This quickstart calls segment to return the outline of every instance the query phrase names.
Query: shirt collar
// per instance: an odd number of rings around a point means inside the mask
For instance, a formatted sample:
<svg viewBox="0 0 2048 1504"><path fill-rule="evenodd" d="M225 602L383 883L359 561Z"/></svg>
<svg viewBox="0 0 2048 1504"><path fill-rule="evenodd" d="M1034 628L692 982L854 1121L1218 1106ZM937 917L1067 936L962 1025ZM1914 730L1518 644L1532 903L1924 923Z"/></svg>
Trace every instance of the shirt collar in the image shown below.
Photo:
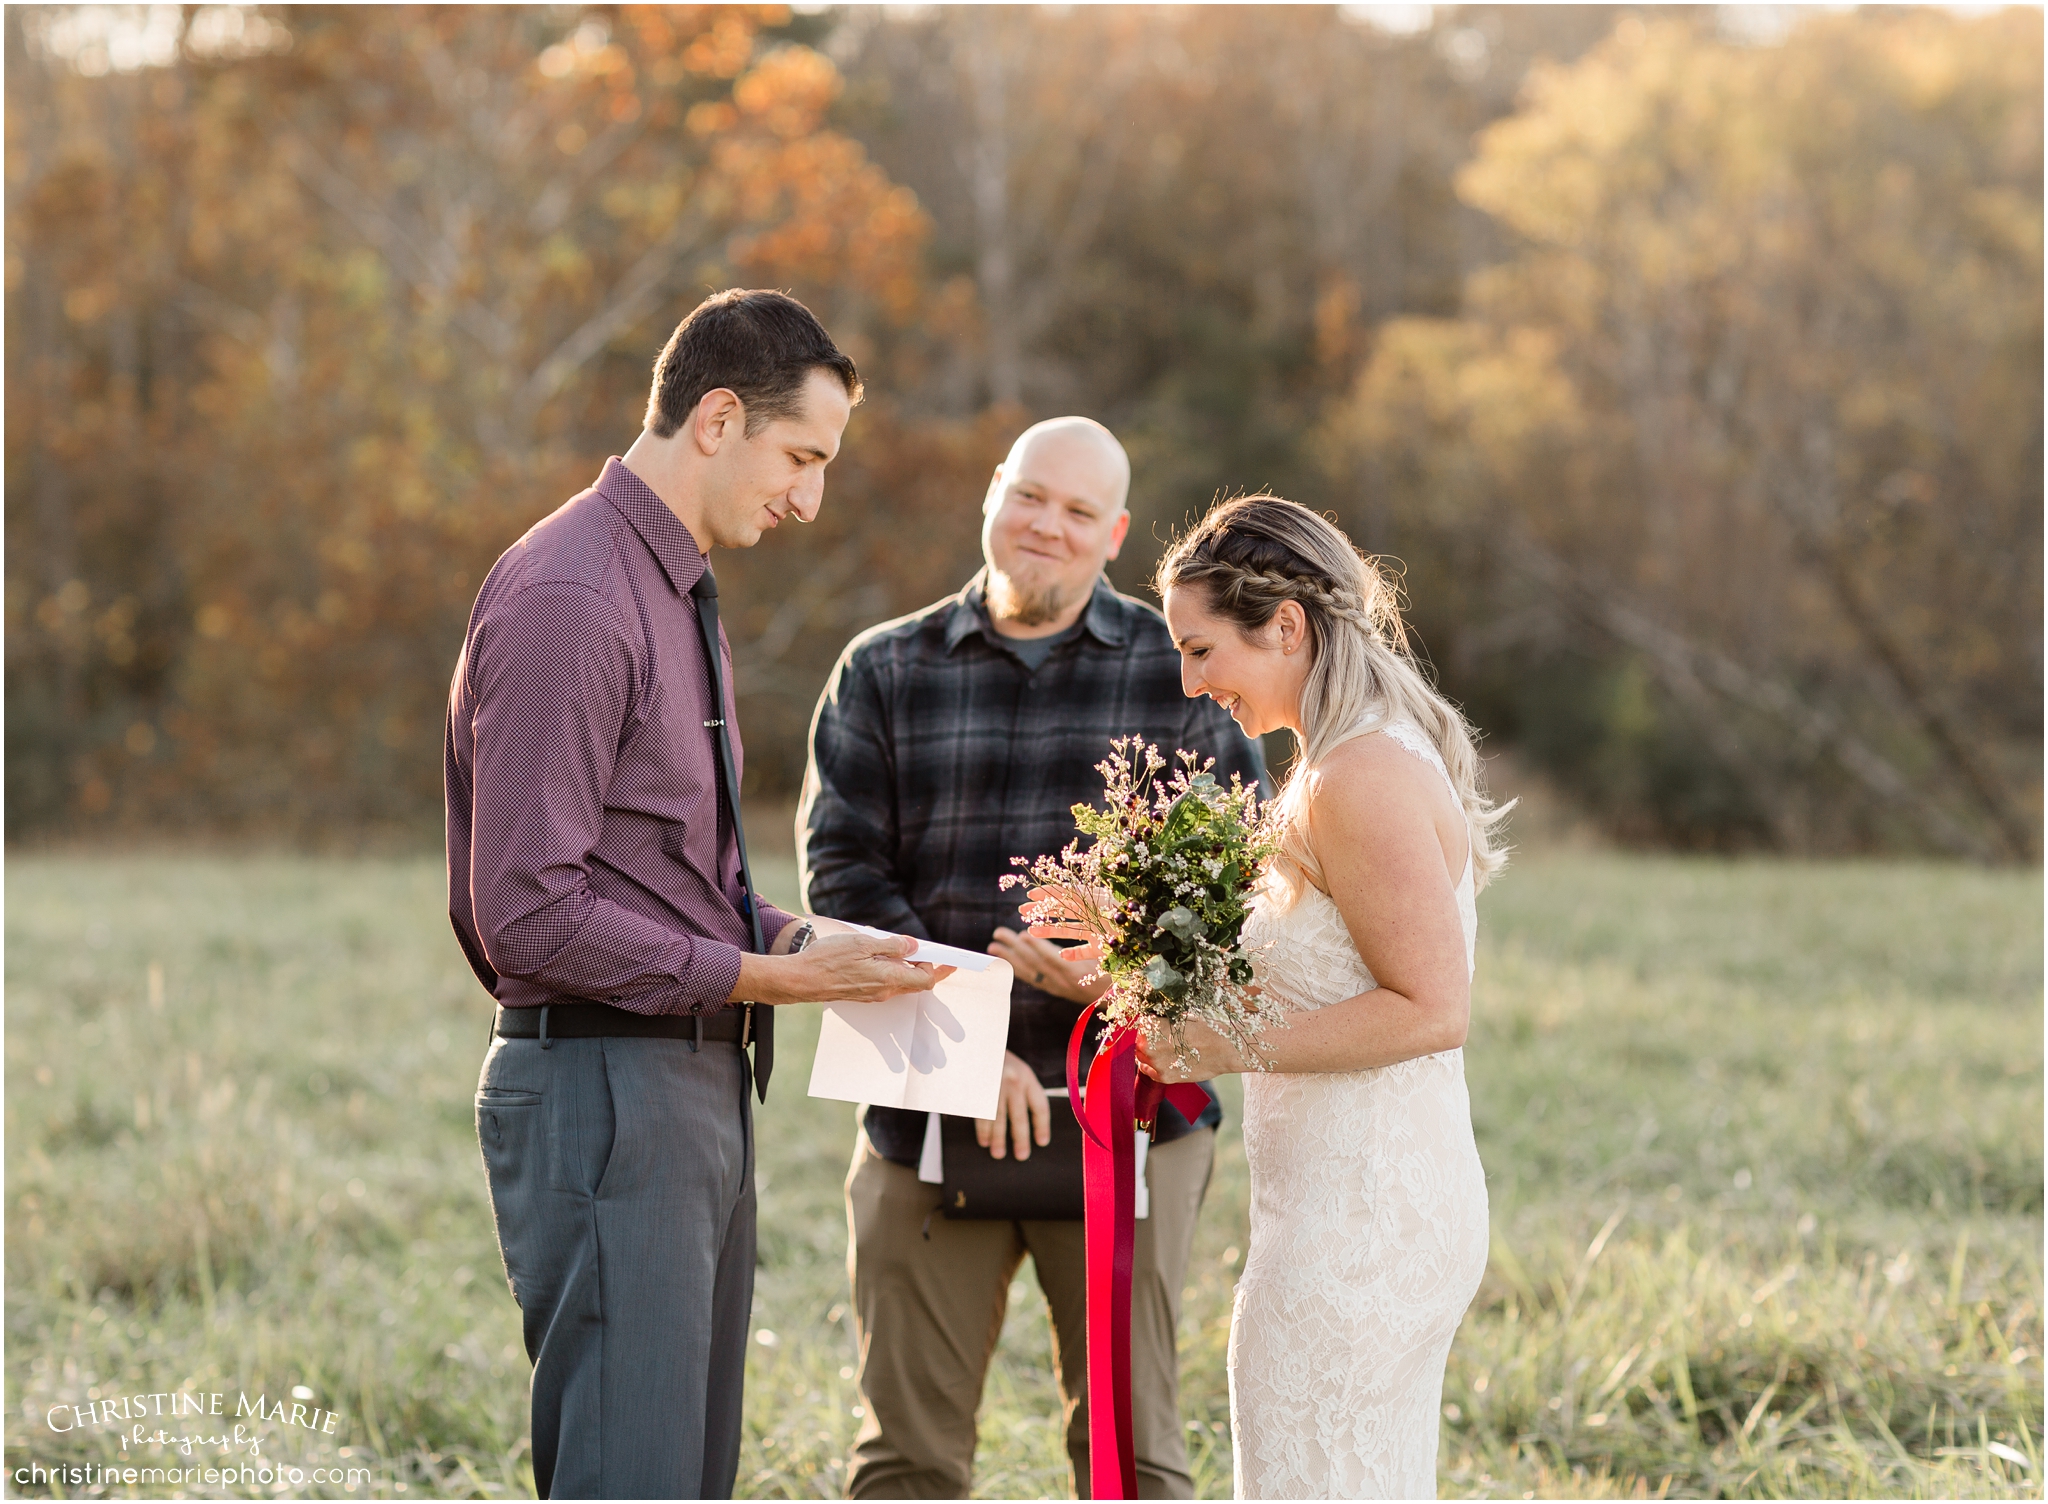
<svg viewBox="0 0 2048 1504"><path fill-rule="evenodd" d="M609 458L593 489L603 495L630 523L655 556L671 586L679 595L687 594L709 568L692 535L663 500L618 457Z"/></svg>
<svg viewBox="0 0 2048 1504"><path fill-rule="evenodd" d="M998 636L989 620L986 607L986 583L988 570L984 567L972 578L955 599L946 627L945 645L949 653L968 636L978 632L993 643ZM1108 646L1121 647L1127 643L1127 629L1116 593L1105 577L1098 577L1081 619L1089 633Z"/></svg>
<svg viewBox="0 0 2048 1504"><path fill-rule="evenodd" d="M1084 613L1087 630L1106 645L1120 647L1127 643L1128 637L1124 610L1120 599L1106 577L1098 577L1089 604Z"/></svg>

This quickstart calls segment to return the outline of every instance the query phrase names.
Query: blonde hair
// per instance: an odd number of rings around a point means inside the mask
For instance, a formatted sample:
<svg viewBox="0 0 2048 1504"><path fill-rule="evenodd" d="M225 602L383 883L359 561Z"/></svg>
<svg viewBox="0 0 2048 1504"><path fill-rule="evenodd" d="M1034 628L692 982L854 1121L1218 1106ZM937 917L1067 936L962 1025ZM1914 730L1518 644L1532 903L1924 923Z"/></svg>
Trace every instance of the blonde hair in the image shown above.
<svg viewBox="0 0 2048 1504"><path fill-rule="evenodd" d="M1316 769L1337 746L1372 729L1368 717L1410 721L1428 736L1442 757L1466 817L1476 887L1505 865L1507 849L1494 841L1494 829L1512 806L1496 806L1480 787L1480 764L1473 732L1461 713L1425 676L1410 648L1395 583L1330 521L1299 504L1265 493L1224 501L1168 550L1155 575L1155 589L1200 589L1213 612L1247 635L1264 627L1286 600L1299 603L1307 620L1312 662L1301 694L1299 753L1278 800L1283 842L1273 875L1282 904L1293 904L1306 881L1322 887L1320 870L1306 839L1306 818Z"/></svg>

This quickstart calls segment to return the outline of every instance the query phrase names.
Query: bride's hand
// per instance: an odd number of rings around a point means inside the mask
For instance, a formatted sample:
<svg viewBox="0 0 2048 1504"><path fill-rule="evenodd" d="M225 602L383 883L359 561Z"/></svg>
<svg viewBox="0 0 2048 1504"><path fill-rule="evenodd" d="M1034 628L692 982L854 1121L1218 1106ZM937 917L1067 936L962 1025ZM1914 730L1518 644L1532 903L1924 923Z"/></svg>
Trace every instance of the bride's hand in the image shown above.
<svg viewBox="0 0 2048 1504"><path fill-rule="evenodd" d="M1183 1028L1186 1043L1185 1064L1176 1063L1176 1051L1172 1030L1162 1023L1148 1022L1140 1031L1136 1044L1138 1069L1149 1077L1164 1084L1205 1081L1221 1074L1242 1073L1247 1068L1236 1048L1208 1025L1191 1019Z"/></svg>

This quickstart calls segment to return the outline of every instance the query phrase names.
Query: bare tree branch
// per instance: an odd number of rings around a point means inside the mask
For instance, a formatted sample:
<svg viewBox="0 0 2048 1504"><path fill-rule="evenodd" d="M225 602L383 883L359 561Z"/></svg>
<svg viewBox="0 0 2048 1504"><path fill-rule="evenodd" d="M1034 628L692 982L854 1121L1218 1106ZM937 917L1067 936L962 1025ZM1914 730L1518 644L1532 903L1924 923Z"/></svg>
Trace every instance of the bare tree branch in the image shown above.
<svg viewBox="0 0 2048 1504"><path fill-rule="evenodd" d="M574 160L575 171L559 174L537 197L528 216L528 228L536 234L552 233L566 219L578 191L608 169L645 131L647 117L644 113L631 121L615 123L582 150Z"/></svg>
<svg viewBox="0 0 2048 1504"><path fill-rule="evenodd" d="M512 408L521 417L531 416L563 386L575 372L604 349L616 337L638 322L654 306L665 282L682 258L700 247L705 221L700 213L686 212L673 221L668 233L647 250L621 278L602 305L535 367L513 398Z"/></svg>
<svg viewBox="0 0 2048 1504"><path fill-rule="evenodd" d="M1099 106L1103 122L1091 144L1092 150L1080 169L1079 183L1044 270L1022 302L1018 315L1018 339L1025 344L1042 332L1056 310L1081 257L1092 247L1116 187L1116 169L1126 133L1119 128L1115 116L1135 77L1135 68L1129 51L1118 51L1108 75L1102 82Z"/></svg>
<svg viewBox="0 0 2048 1504"><path fill-rule="evenodd" d="M262 316L207 287L188 278L179 278L175 284L180 306L203 325L221 330L243 344L260 347L269 340L269 324Z"/></svg>
<svg viewBox="0 0 2048 1504"><path fill-rule="evenodd" d="M1795 538L1797 555L1823 578L1839 610L1868 653L1887 675L1910 715L1973 802L1987 815L2007 855L2025 859L2034 849L2034 832L1991 767L1984 761L1907 650L1868 601L1845 553L1843 511L1836 481L1836 432L1830 417L1816 414L1800 425L1801 453L1796 463L1774 466L1769 493Z"/></svg>
<svg viewBox="0 0 2048 1504"><path fill-rule="evenodd" d="M1832 714L1779 681L1753 672L1713 649L1696 644L1624 600L1613 588L1588 582L1556 556L1519 531L1505 534L1501 549L1508 562L1547 587L1596 627L1646 655L1681 696L1690 693L1681 686L1695 684L1710 687L1729 699L1772 717L1802 740L1826 749L1839 765L1881 801L1905 809L1941 848L1982 861L1991 856L1982 840L1959 825L1909 779Z"/></svg>
<svg viewBox="0 0 2048 1504"><path fill-rule="evenodd" d="M459 265L459 255L450 245L424 246L383 204L326 161L301 139L286 141L283 156L296 178L344 217L414 287L450 304L455 325L499 359L509 356L516 342L516 331L494 311L471 300L451 297L449 291Z"/></svg>
<svg viewBox="0 0 2048 1504"><path fill-rule="evenodd" d="M977 228L977 274L988 338L986 377L991 402L1014 403L1021 399L1019 334L1014 292L1014 254L1011 238L1009 204L1009 130L1006 64L1002 42L995 34L990 12L981 11L964 30L962 45L975 126L970 144L964 144Z"/></svg>
<svg viewBox="0 0 2048 1504"><path fill-rule="evenodd" d="M820 568L804 572L801 585L783 597L764 630L746 645L745 657L750 673L780 661L821 604L832 602L840 586L867 562L862 550L854 546L839 547Z"/></svg>
<svg viewBox="0 0 2048 1504"><path fill-rule="evenodd" d="M1834 599L1873 657L1882 664L1922 732L1961 779L1962 785L1992 822L2008 855L2019 859L2031 856L2035 832L2013 803L2001 781L1953 719L1906 650L1864 598L1860 587L1838 549L1828 549L1817 540L1805 541L1803 548L1828 582Z"/></svg>

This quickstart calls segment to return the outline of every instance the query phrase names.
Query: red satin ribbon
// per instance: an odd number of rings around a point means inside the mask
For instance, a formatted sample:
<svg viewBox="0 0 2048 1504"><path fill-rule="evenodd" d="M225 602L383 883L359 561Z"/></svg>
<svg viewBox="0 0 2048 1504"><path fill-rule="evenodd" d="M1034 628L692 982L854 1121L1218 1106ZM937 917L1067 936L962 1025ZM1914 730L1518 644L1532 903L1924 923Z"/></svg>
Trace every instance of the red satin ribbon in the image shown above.
<svg viewBox="0 0 2048 1504"><path fill-rule="evenodd" d="M1135 1130L1152 1128L1161 1100L1170 1100L1191 1123L1206 1109L1207 1095L1188 1082L1167 1086L1137 1073L1135 1032L1127 1026L1113 1031L1102 1041L1089 1068L1086 1092L1082 1091L1079 1063L1085 1032L1096 1011L1092 1003L1078 1020L1070 1037L1067 1065L1070 1104L1083 1130L1087 1304L1087 1372L1092 1498L1129 1500L1136 1497L1130 1368L1131 1300L1135 1236Z"/></svg>

